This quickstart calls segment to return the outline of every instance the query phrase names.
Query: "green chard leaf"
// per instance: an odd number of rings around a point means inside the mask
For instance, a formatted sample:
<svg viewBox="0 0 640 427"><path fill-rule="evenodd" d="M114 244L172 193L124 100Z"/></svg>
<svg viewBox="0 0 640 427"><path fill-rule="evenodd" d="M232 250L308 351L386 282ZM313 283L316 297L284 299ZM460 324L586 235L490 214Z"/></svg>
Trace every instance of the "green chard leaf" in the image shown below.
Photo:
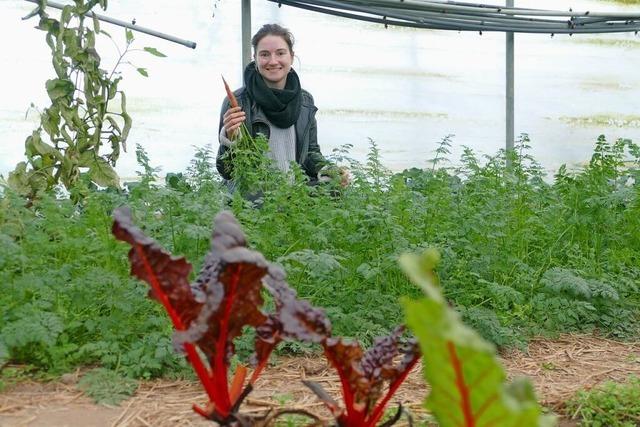
<svg viewBox="0 0 640 427"><path fill-rule="evenodd" d="M425 291L426 297L416 301L408 300L403 301L407 323L418 339L423 356L424 378L433 387L425 405L433 412L440 426L514 426L518 427L552 425L553 420L542 416L540 407L533 396L532 387L527 383L518 382L518 387L507 385L505 371L497 359L493 345L483 340L475 331L463 324L458 313L449 307L438 286L433 270L438 260L433 251L421 255L404 254L399 261L406 274ZM515 393L524 388L527 392Z"/></svg>

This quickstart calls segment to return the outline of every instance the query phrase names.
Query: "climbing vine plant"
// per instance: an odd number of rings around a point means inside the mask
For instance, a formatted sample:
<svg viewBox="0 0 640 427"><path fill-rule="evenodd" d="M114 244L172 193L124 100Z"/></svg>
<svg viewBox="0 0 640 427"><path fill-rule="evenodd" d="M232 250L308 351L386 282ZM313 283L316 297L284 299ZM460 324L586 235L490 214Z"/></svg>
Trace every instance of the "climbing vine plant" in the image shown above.
<svg viewBox="0 0 640 427"><path fill-rule="evenodd" d="M114 168L122 150L126 151L126 141L133 122L126 109L127 100L125 94L118 86L122 78L117 70L120 65L126 63L123 59L130 49L134 39L132 32L126 29L126 45L124 50L118 48L119 58L111 71L101 68L101 59L95 47L97 35L112 36L100 28L100 23L96 17L88 18L87 14L96 6L106 9L108 0L74 0L74 4L63 7L59 19L54 19L47 13L46 0L40 0L36 9L24 18L39 17L38 29L46 32L46 41L51 50L55 77L46 81L46 90L52 104L40 112L40 125L25 140L26 161L20 162L9 176L8 184L18 192L31 198L60 184L71 190L73 195L80 196L85 185L77 184L92 182L103 187L119 187L119 180ZM152 47L143 49L156 56L165 56ZM138 72L147 77L146 69L138 68Z"/></svg>

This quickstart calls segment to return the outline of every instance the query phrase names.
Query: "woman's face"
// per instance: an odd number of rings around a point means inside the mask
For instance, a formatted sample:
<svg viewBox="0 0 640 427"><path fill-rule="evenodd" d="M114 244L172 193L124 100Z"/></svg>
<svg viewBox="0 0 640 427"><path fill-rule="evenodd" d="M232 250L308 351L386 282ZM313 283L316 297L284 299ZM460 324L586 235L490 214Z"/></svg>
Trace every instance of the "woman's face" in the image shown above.
<svg viewBox="0 0 640 427"><path fill-rule="evenodd" d="M293 60L293 54L283 37L272 35L267 35L260 40L256 47L255 60L259 71L268 86L272 88L282 89L285 87L287 76L291 68Z"/></svg>

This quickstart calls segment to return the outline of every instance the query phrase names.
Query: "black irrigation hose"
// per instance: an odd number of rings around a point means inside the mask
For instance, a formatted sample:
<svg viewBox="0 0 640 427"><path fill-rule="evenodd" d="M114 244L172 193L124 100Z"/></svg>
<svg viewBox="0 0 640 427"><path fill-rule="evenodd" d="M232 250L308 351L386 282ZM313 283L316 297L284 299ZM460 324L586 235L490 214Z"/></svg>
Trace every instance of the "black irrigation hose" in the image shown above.
<svg viewBox="0 0 640 427"><path fill-rule="evenodd" d="M387 25L462 31L490 31L529 33L570 34L625 32L640 31L640 14L609 14L582 12L560 12L478 5L471 6L467 3L437 3L432 1L384 0L268 0L274 2L317 12ZM533 18L529 16L556 17L563 17L566 19L549 19Z"/></svg>

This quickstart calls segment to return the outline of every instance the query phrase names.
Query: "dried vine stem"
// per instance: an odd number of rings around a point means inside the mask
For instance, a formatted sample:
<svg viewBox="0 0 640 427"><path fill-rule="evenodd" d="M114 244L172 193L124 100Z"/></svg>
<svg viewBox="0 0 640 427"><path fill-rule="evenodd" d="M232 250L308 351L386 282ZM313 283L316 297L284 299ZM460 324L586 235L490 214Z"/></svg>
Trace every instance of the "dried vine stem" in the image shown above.
<svg viewBox="0 0 640 427"><path fill-rule="evenodd" d="M264 417L264 419L260 420L258 426L261 427L270 427L275 426L275 421L280 417L284 415L300 415L305 416L314 420L312 423L307 425L307 427L328 427L329 425L327 422L323 421L320 417L313 413L304 409L296 409L292 408L290 409L284 408L274 411L271 408L269 411Z"/></svg>

